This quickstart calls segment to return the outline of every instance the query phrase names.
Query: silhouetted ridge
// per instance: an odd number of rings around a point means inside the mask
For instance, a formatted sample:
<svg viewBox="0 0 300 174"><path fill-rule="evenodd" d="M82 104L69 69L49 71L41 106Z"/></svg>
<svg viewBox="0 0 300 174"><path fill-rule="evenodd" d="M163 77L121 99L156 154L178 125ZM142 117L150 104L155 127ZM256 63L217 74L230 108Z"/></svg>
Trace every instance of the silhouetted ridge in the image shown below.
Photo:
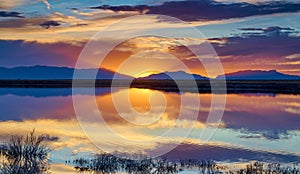
<svg viewBox="0 0 300 174"><path fill-rule="evenodd" d="M50 80L69 79L73 79L74 68L65 67L45 66L37 65L35 66L25 66L10 68L0 68L0 79L5 80L25 80L23 79L30 80ZM97 74L95 79L113 79L113 77L116 79L131 79L132 77L114 72L109 70L103 69L77 69L76 74L77 74L76 79L94 79L92 74Z"/></svg>
<svg viewBox="0 0 300 174"><path fill-rule="evenodd" d="M276 70L263 71L261 70L243 70L245 71L241 71L225 74L226 80L300 80L300 76L284 74L276 71ZM221 77L224 77L222 76L218 76L217 79Z"/></svg>
<svg viewBox="0 0 300 174"><path fill-rule="evenodd" d="M144 80L173 80L171 79L178 80L208 80L208 78L197 74L189 74L183 71L178 71L174 72L166 72L155 74L150 75L145 77L139 78L137 79Z"/></svg>

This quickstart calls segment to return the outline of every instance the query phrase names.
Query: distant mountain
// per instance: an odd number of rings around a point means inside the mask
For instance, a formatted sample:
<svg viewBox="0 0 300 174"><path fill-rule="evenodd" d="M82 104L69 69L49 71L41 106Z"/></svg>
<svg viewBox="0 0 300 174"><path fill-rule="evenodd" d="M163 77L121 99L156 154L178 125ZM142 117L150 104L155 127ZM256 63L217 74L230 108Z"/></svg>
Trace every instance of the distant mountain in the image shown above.
<svg viewBox="0 0 300 174"><path fill-rule="evenodd" d="M208 80L208 78L206 77L201 76L197 74L189 74L183 71L179 71L175 72L166 72L155 74L150 75L145 77L139 78L137 79L146 80L173 80L171 79L178 80Z"/></svg>
<svg viewBox="0 0 300 174"><path fill-rule="evenodd" d="M37 66L25 66L10 68L6 68L0 67L0 79L7 80L7 79L16 80L18 79L23 80L48 80L69 79L73 79L74 68L65 67L45 66L35 65ZM115 79L132 79L132 77L114 72L109 70L103 69L79 69L76 71L78 75L76 79L90 79L91 75L97 73L97 79L112 79L115 74Z"/></svg>
<svg viewBox="0 0 300 174"><path fill-rule="evenodd" d="M247 70L243 71L240 71L232 73L225 74L226 80L300 80L300 76L284 74L276 71L276 70L265 71L259 70ZM224 76L218 76L216 79L217 79Z"/></svg>

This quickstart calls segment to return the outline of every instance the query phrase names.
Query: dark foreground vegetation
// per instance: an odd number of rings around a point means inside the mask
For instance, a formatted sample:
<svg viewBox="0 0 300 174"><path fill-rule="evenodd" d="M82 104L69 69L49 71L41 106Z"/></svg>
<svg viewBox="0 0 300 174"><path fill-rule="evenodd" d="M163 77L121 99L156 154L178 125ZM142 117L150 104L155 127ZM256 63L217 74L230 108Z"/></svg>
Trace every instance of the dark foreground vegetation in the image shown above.
<svg viewBox="0 0 300 174"><path fill-rule="evenodd" d="M32 132L25 136L12 136L9 142L1 145L0 150L0 174L37 174L48 173L49 169L48 158L49 158L50 148L44 144L45 136L41 135L36 136L33 130Z"/></svg>
<svg viewBox="0 0 300 174"><path fill-rule="evenodd" d="M117 157L111 154L100 154L91 159L80 158L73 161L75 165L75 169L79 172L86 172L103 174L107 174L121 172L131 174L172 174L179 173L185 171L191 171L202 174L220 174L224 173L229 174L300 174L299 165L296 163L289 165L284 166L278 163L269 163L255 162L244 165L246 167L233 169L229 166L218 164L213 161L209 160L195 160L197 159L182 160L175 162L169 161L165 159L161 158L149 158L129 159L125 159Z"/></svg>
<svg viewBox="0 0 300 174"><path fill-rule="evenodd" d="M0 87L5 88L60 88L83 87L122 87L143 88L159 90L170 92L189 92L212 93L210 92L219 93L263 93L286 94L300 94L300 81L296 80L270 80L266 81L260 80L236 80L226 81L226 86L223 81L214 80L210 81L206 80L200 80L196 81L198 89L195 86L195 81L181 80L176 81L176 83L172 80L133 80L132 82L127 80L115 80L112 84L112 80L74 80L76 81L68 80L0 80ZM213 92L211 89L212 85L214 88Z"/></svg>
<svg viewBox="0 0 300 174"><path fill-rule="evenodd" d="M193 171L193 173L206 174L222 174L220 173L229 174L300 174L299 166L298 163L288 164L271 163L253 162L248 164L243 167L237 167L233 168L236 164L230 164L226 165L222 164L218 164L211 160L188 159L176 161L171 161L164 158L150 158L143 156L132 158L121 158L112 154L104 153L105 154L100 154L88 159L82 158L75 159L74 162L66 161L67 164L74 166L74 171L81 173L110 174L121 172L121 173L134 174L175 174L177 173ZM0 174L43 174L50 173L49 157L50 149L46 144L46 136L42 135L35 135L34 131L33 131L25 136L12 136L9 142L0 145Z"/></svg>

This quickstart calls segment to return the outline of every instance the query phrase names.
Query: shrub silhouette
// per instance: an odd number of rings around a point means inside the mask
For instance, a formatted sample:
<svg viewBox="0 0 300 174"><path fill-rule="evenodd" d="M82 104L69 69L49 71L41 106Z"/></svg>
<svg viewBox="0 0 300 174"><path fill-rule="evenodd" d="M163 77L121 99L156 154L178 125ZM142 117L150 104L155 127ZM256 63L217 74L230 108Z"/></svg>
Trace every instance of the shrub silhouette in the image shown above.
<svg viewBox="0 0 300 174"><path fill-rule="evenodd" d="M147 157L136 159L125 159L117 157L111 154L101 154L96 156L91 159L80 158L73 161L76 165L75 169L81 172L87 171L91 173L110 174L116 173L120 172L130 174L173 174L178 173L187 169L191 169L200 174L220 174L224 173L229 174L300 174L298 163L294 163L293 166L289 165L282 166L278 163L273 163L253 162L246 165L242 168L235 170L229 170L229 166L218 164L211 160L205 160L191 159L181 160L177 162L172 162L162 158L147 158Z"/></svg>
<svg viewBox="0 0 300 174"><path fill-rule="evenodd" d="M149 158L145 157L136 159L126 159L117 157L111 154L104 153L106 154L100 154L91 159L80 158L73 161L75 164L75 169L79 171L88 171L96 173L107 174L111 173L124 172L130 174L173 174L177 173L185 168L196 168L203 173L213 173L214 169L216 165L213 161L208 161L190 160L180 161L180 163L168 161L163 158Z"/></svg>
<svg viewBox="0 0 300 174"><path fill-rule="evenodd" d="M300 171L298 167L298 164L296 163L293 164L293 167L289 166L282 166L281 164L277 163L272 163L268 164L260 162L256 162L245 165L247 166L243 169L241 169L236 173L241 174L300 174Z"/></svg>
<svg viewBox="0 0 300 174"><path fill-rule="evenodd" d="M34 130L25 136L18 136L16 135L11 137L10 141L2 146L0 152L1 150L1 157L3 160L1 163L0 174L38 174L47 173L49 169L48 160L50 149L47 145L44 144L45 136L43 135L36 135Z"/></svg>

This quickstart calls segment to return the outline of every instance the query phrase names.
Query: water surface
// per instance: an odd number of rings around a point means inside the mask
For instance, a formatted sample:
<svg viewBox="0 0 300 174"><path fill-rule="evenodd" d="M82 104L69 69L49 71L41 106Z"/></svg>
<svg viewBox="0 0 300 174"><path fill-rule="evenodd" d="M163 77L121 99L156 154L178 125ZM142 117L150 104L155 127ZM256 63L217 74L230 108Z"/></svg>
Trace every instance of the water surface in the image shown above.
<svg viewBox="0 0 300 174"><path fill-rule="evenodd" d="M90 99L93 94L83 90L73 96L86 111L79 125L73 106L71 89L1 88L0 93L0 138L2 142L8 140L11 134L26 133L34 128L39 133L47 134L49 143L54 150L51 155L52 163L62 163L66 160L94 153L101 152L89 139L81 128L82 124L87 125L96 139L94 143L106 150L130 153L150 153L159 148L169 147L180 142L182 143L173 150L163 155L170 159L196 158L230 162L257 160L269 162L287 162L300 161L300 99L299 95L273 94L228 94L224 115L218 129L208 143L201 144L200 134L206 126L205 121L210 110L219 108L211 108L211 94L185 93L177 93L134 88L128 89L119 89L97 88L95 92L95 101ZM136 140L140 142L130 143L119 138L113 138L112 133L105 130L107 126L115 133L127 140ZM171 129L175 132L156 141L154 139ZM182 131L193 129L187 137L183 136ZM200 98L200 108L192 102ZM98 111L103 116L104 120L98 121ZM98 109L96 110L91 106L93 102L97 103ZM121 103L130 100L130 106ZM182 97L186 99L185 103L180 102ZM121 106L116 109L115 105ZM184 115L179 117L179 113Z"/></svg>

